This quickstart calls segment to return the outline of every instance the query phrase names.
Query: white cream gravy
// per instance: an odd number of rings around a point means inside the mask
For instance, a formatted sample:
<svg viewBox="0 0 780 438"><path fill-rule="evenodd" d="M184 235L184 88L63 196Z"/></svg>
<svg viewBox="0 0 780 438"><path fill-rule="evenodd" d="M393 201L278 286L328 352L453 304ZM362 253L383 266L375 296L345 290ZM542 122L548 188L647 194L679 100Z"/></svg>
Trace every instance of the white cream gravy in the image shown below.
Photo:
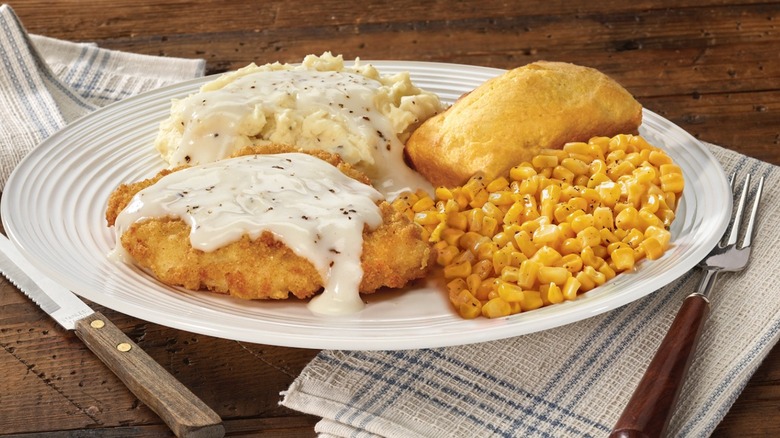
<svg viewBox="0 0 780 438"><path fill-rule="evenodd" d="M324 292L311 300L309 307L316 314L352 314L364 306L357 290L362 279L361 256L364 224L373 230L383 222L381 212L375 202L383 198L378 191L345 175L335 167L315 157L300 152L270 155L248 155L184 169L167 175L151 186L137 193L128 205L118 216L115 223L116 244L115 257L127 257L119 238L133 223L151 218L178 217L191 227L190 240L192 247L204 251L212 251L239 239L245 234L254 240L267 230L300 256L309 260L318 271L324 283Z"/></svg>
<svg viewBox="0 0 780 438"><path fill-rule="evenodd" d="M208 163L227 157L246 140L239 137L246 134L245 118L250 114L255 118L265 118L266 129L274 135L264 140L305 149L317 149L339 154L346 161L357 166L371 178L374 186L389 199L394 199L402 190L431 189L430 184L405 164L403 157L404 146L398 138L388 117L377 109L374 100L381 83L361 75L345 72L301 70L257 71L238 78L219 89L197 93L184 100L183 134L180 146L175 151L171 161L172 165ZM288 126L290 130L273 130L274 126ZM310 123L309 127L297 127L297 123Z"/></svg>

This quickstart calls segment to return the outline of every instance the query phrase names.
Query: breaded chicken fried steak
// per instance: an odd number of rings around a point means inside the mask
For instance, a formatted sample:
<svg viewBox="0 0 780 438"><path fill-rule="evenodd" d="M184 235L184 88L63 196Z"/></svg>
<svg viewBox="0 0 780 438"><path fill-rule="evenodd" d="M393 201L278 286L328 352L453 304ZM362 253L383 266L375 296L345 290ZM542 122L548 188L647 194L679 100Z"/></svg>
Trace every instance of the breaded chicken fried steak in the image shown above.
<svg viewBox="0 0 780 438"><path fill-rule="evenodd" d="M392 208L368 182L368 178L334 155L322 152L259 154L248 148L240 156L203 165L163 171L153 178L119 187L111 196L106 213L107 224L114 226L117 239L115 254L148 270L164 283L194 290L204 289L247 299L284 299L291 295L303 299L325 290L310 305L316 313L352 313L364 305L358 293L372 293L383 287L402 287L412 280L424 276L431 262L432 252L428 243L422 241L420 228Z"/></svg>

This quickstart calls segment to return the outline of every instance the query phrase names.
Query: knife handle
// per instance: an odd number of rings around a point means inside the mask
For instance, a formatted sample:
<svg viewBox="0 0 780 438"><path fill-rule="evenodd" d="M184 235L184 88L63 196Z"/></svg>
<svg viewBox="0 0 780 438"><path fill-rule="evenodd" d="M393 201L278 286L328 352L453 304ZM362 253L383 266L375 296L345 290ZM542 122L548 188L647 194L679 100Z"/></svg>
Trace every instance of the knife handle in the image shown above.
<svg viewBox="0 0 780 438"><path fill-rule="evenodd" d="M76 322L75 333L97 357L111 369L137 397L153 410L171 429L177 437L198 438L222 437L225 433L221 418L202 401L139 347L103 315L99 311Z"/></svg>
<svg viewBox="0 0 780 438"><path fill-rule="evenodd" d="M677 401L678 396L694 354L706 317L709 312L709 301L700 293L693 293L685 299L661 344L620 417L613 428L610 438L623 438L658 437L663 436Z"/></svg>

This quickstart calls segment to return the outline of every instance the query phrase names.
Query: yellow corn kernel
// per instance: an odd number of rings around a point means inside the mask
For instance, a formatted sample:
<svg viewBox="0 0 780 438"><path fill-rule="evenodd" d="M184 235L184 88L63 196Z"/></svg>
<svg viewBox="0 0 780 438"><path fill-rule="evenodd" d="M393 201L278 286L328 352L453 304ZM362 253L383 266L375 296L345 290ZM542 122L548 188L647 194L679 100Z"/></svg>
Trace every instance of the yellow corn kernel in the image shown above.
<svg viewBox="0 0 780 438"><path fill-rule="evenodd" d="M601 161L594 161L591 165L591 175L588 181L587 188L595 188L604 183L613 182L610 178L606 173L607 169L607 165Z"/></svg>
<svg viewBox="0 0 780 438"><path fill-rule="evenodd" d="M486 303L482 305L481 311L482 315L488 318L495 318L507 316L511 314L511 309L509 304L500 297L497 297L490 300Z"/></svg>
<svg viewBox="0 0 780 438"><path fill-rule="evenodd" d="M460 212L451 212L446 215L446 222L449 227L464 231L466 231L468 227L468 217L464 213Z"/></svg>
<svg viewBox="0 0 780 438"><path fill-rule="evenodd" d="M620 199L621 195L621 190L620 186L613 181L609 180L610 181L604 181L597 185L595 189L602 203L606 206L611 207L615 205Z"/></svg>
<svg viewBox="0 0 780 438"><path fill-rule="evenodd" d="M661 176L672 174L682 174L682 170L678 165L671 163L667 164L663 164L659 166L659 169Z"/></svg>
<svg viewBox="0 0 780 438"><path fill-rule="evenodd" d="M649 157L649 161L653 166L659 167L665 164L671 164L672 160L667 154L660 150L655 150L650 152Z"/></svg>
<svg viewBox="0 0 780 438"><path fill-rule="evenodd" d="M518 267L508 265L503 267L500 272L500 279L506 282L517 283L520 277L520 268Z"/></svg>
<svg viewBox="0 0 780 438"><path fill-rule="evenodd" d="M630 145L630 140L631 136L627 134L618 134L608 140L609 151L614 151L619 150L624 151L628 149Z"/></svg>
<svg viewBox="0 0 780 438"><path fill-rule="evenodd" d="M681 173L668 173L666 174L662 174L660 178L662 191L670 192L679 193L683 191L684 187L684 181L683 177ZM663 165L666 166L673 166L671 165Z"/></svg>
<svg viewBox="0 0 780 438"><path fill-rule="evenodd" d="M642 198L640 206L640 211L645 211L655 214L661 206L662 201L661 195L656 194L652 194L648 192Z"/></svg>
<svg viewBox="0 0 780 438"><path fill-rule="evenodd" d="M425 196L417 201L417 202L413 204L412 209L415 213L423 212L424 211L433 209L435 203L433 199L427 196Z"/></svg>
<svg viewBox="0 0 780 438"><path fill-rule="evenodd" d="M519 202L514 202L504 215L503 219L503 223L507 225L510 224L516 224L520 222L523 218L523 214L525 207L523 203Z"/></svg>
<svg viewBox="0 0 780 438"><path fill-rule="evenodd" d="M523 300L519 301L522 311L528 311L540 308L544 305L540 292L531 290L526 290L522 292L524 296Z"/></svg>
<svg viewBox="0 0 780 438"><path fill-rule="evenodd" d="M530 260L526 260L521 263L519 268L517 284L525 289L531 289L536 281L539 269L539 265L537 262Z"/></svg>
<svg viewBox="0 0 780 438"><path fill-rule="evenodd" d="M516 251L511 251L510 254L510 265L512 266L519 267L522 262L529 259L522 252Z"/></svg>
<svg viewBox="0 0 780 438"><path fill-rule="evenodd" d="M446 243L451 246L457 246L460 238L462 236L465 234L463 230L461 230L454 228L450 228L448 227L441 231L440 239Z"/></svg>
<svg viewBox="0 0 780 438"><path fill-rule="evenodd" d="M571 273L574 274L580 271L583 266L583 262L579 254L572 253L564 256L557 262L557 265L564 268Z"/></svg>
<svg viewBox="0 0 780 438"><path fill-rule="evenodd" d="M576 175L570 170L562 165L558 165L553 168L552 176L557 179L570 184L573 183L574 178Z"/></svg>
<svg viewBox="0 0 780 438"><path fill-rule="evenodd" d="M555 209L553 213L553 218L556 222L560 223L565 222L570 215L575 211L575 208L571 205L567 203L562 204L558 204Z"/></svg>
<svg viewBox="0 0 780 438"><path fill-rule="evenodd" d="M615 250L611 252L611 259L614 263L616 270L623 271L633 269L635 261L633 248L627 247L622 247Z"/></svg>
<svg viewBox="0 0 780 438"><path fill-rule="evenodd" d="M639 167L642 163L642 159L639 153L637 152L630 152L632 153L628 153L625 157L624 160L630 162L635 168Z"/></svg>
<svg viewBox="0 0 780 438"><path fill-rule="evenodd" d="M607 246L613 243L621 242L621 239L618 239L616 235L610 230L605 228L601 228L603 229L599 230L601 237L601 244Z"/></svg>
<svg viewBox="0 0 780 438"><path fill-rule="evenodd" d="M594 249L597 246L586 246L581 250L580 256L583 262L586 266L590 266L596 268L600 267L604 262L603 258L596 255Z"/></svg>
<svg viewBox="0 0 780 438"><path fill-rule="evenodd" d="M603 263L598 269L598 271L604 275L607 281L611 280L613 278L617 275L616 271L611 264L607 263Z"/></svg>
<svg viewBox="0 0 780 438"><path fill-rule="evenodd" d="M589 209L589 203L587 199L577 196L579 197L574 197L570 199L567 203L576 211L577 210L585 211Z"/></svg>
<svg viewBox="0 0 780 438"><path fill-rule="evenodd" d="M437 225L442 219L439 213L432 210L426 211L418 212L414 214L414 221L421 225Z"/></svg>
<svg viewBox="0 0 780 438"><path fill-rule="evenodd" d="M546 266L553 266L563 257L560 253L552 247L548 246L541 246L537 251L530 259L536 262L541 265Z"/></svg>
<svg viewBox="0 0 780 438"><path fill-rule="evenodd" d="M579 233L586 229L590 227L594 227L594 218L592 214L580 214L570 219L570 222L572 229L575 233Z"/></svg>
<svg viewBox="0 0 780 438"><path fill-rule="evenodd" d="M473 273L465 278L467 289L474 295L481 284L482 280L478 274Z"/></svg>
<svg viewBox="0 0 780 438"><path fill-rule="evenodd" d="M474 194L472 200L467 204L471 207L476 209L482 207L483 204L488 201L489 193L487 190L483 189Z"/></svg>
<svg viewBox="0 0 780 438"><path fill-rule="evenodd" d="M558 165L558 157L554 155L538 155L533 158L531 162L534 168L538 171L541 169L552 168Z"/></svg>
<svg viewBox="0 0 780 438"><path fill-rule="evenodd" d="M594 147L593 145L583 142L571 142L563 145L563 150L569 154L569 156L575 155L577 156L588 157L582 160L588 164L589 163L603 154L600 148Z"/></svg>
<svg viewBox="0 0 780 438"><path fill-rule="evenodd" d="M601 237L599 232L594 226L590 226L577 233L577 239L579 239L581 244L583 248L590 247L598 245L601 241Z"/></svg>
<svg viewBox="0 0 780 438"><path fill-rule="evenodd" d="M434 194L437 199L442 200L451 200L454 198L453 193L449 188L442 186L440 186L435 188Z"/></svg>
<svg viewBox="0 0 780 438"><path fill-rule="evenodd" d="M606 282L606 276L602 273L598 271L592 266L585 266L582 272L591 278L598 287Z"/></svg>
<svg viewBox="0 0 780 438"><path fill-rule="evenodd" d="M488 217L492 218L499 222L503 221L503 217L504 213L497 205L489 201L481 207L482 212Z"/></svg>
<svg viewBox="0 0 780 438"><path fill-rule="evenodd" d="M583 271L578 272L574 278L580 283L579 290L586 292L596 287L594 280L587 274Z"/></svg>
<svg viewBox="0 0 780 438"><path fill-rule="evenodd" d="M476 253L477 247L480 242L485 241L490 239L484 236L477 232L470 231L463 234L460 238L458 244L461 249L468 250L472 252L472 253Z"/></svg>
<svg viewBox="0 0 780 438"><path fill-rule="evenodd" d="M545 305L555 304L563 302L564 298L560 287L554 283L552 283L545 285L540 286L540 297Z"/></svg>
<svg viewBox="0 0 780 438"><path fill-rule="evenodd" d="M583 175L589 173L590 167L588 163L579 159L570 157L562 159L560 165L567 169L573 174L578 176Z"/></svg>
<svg viewBox="0 0 780 438"><path fill-rule="evenodd" d="M650 226L645 231L645 235L646 239L653 238L657 239L662 246L663 250L667 249L671 238L671 233L667 230L661 227Z"/></svg>
<svg viewBox="0 0 780 438"><path fill-rule="evenodd" d="M504 190L509 186L509 182L506 178L502 177L498 177L487 184L486 189L490 192L494 192Z"/></svg>
<svg viewBox="0 0 780 438"><path fill-rule="evenodd" d="M527 257L532 257L536 253L537 249L533 242L531 234L526 231L520 231L514 235L514 239L516 247Z"/></svg>
<svg viewBox="0 0 780 438"><path fill-rule="evenodd" d="M662 243L655 237L649 237L644 240L641 244L642 249L646 257L651 260L655 260L661 257L664 253L665 249Z"/></svg>
<svg viewBox="0 0 780 438"><path fill-rule="evenodd" d="M479 232L484 236L492 237L496 233L499 228L499 223L497 219L493 217L489 216L482 217L482 223Z"/></svg>
<svg viewBox="0 0 780 438"><path fill-rule="evenodd" d="M437 263L441 266L446 266L452 263L454 259L459 253L460 251L457 246L446 246L446 247L437 251Z"/></svg>
<svg viewBox="0 0 780 438"><path fill-rule="evenodd" d="M615 218L615 225L619 228L625 230L629 230L633 228L637 228L639 224L639 218L637 209L632 206L628 206L620 211Z"/></svg>
<svg viewBox="0 0 780 438"><path fill-rule="evenodd" d="M481 301L487 301L493 297L489 297L491 292L495 292L496 287L495 285L497 278L489 277L484 279L480 285L477 289L474 294L475 298Z"/></svg>
<svg viewBox="0 0 780 438"><path fill-rule="evenodd" d="M505 301L510 303L513 302L520 302L524 300L524 293L522 289L518 285L514 284L504 281L502 281L498 286L497 290L500 297Z"/></svg>
<svg viewBox="0 0 780 438"><path fill-rule="evenodd" d="M594 255L598 258L604 259L608 256L608 252L606 247L603 245L596 245L591 248L593 251ZM600 267L600 262L599 265Z"/></svg>
<svg viewBox="0 0 780 438"><path fill-rule="evenodd" d="M637 168L633 174L637 182L641 184L648 184L652 183L657 176L655 168L651 166L647 165L642 165L637 167Z"/></svg>
<svg viewBox="0 0 780 438"><path fill-rule="evenodd" d="M536 170L532 166L530 163L525 163L520 165L512 167L510 170L510 178L514 181L524 180L528 179L537 174Z"/></svg>
<svg viewBox="0 0 780 438"><path fill-rule="evenodd" d="M443 270L445 279L460 278L465 278L471 274L472 268L471 262L464 261L456 264L452 264L445 266Z"/></svg>
<svg viewBox="0 0 780 438"><path fill-rule="evenodd" d="M507 190L491 191L488 197L488 202L489 202L495 205L509 205L515 203L515 194Z"/></svg>
<svg viewBox="0 0 780 438"><path fill-rule="evenodd" d="M537 279L541 283L554 283L559 285L563 285L570 276L571 278L571 273L567 269L562 267L543 266L538 269Z"/></svg>
<svg viewBox="0 0 780 438"><path fill-rule="evenodd" d="M464 278L457 278L447 283L450 300L453 300L461 291L469 289L468 288L467 284Z"/></svg>
<svg viewBox="0 0 780 438"><path fill-rule="evenodd" d="M569 300L574 300L577 296L578 292L581 287L581 283L577 278L573 277L569 277L561 289L561 293L564 299Z"/></svg>
<svg viewBox="0 0 780 438"><path fill-rule="evenodd" d="M481 259L472 265L472 275L477 274L481 280L483 280L494 274L493 273L492 257L490 258Z"/></svg>
<svg viewBox="0 0 780 438"><path fill-rule="evenodd" d="M573 183L573 185L584 187L587 187L588 182L590 178L590 174L582 174L584 175L579 175L575 176Z"/></svg>
<svg viewBox="0 0 780 438"><path fill-rule="evenodd" d="M545 224L536 229L533 233L532 238L533 243L538 247L544 246L557 247L562 243L563 239L561 230L558 225L550 224Z"/></svg>
<svg viewBox="0 0 780 438"><path fill-rule="evenodd" d="M567 238L560 244L560 252L563 256L570 254L579 254L582 250L583 246L580 240L576 238Z"/></svg>
<svg viewBox="0 0 780 438"><path fill-rule="evenodd" d="M633 249L638 247L642 240L644 240L644 233L636 228L629 230L627 235L620 241L627 244Z"/></svg>
<svg viewBox="0 0 780 438"><path fill-rule="evenodd" d="M482 305L480 301L475 298L465 303L460 304L457 309L460 316L465 319L473 319L479 316L482 312Z"/></svg>

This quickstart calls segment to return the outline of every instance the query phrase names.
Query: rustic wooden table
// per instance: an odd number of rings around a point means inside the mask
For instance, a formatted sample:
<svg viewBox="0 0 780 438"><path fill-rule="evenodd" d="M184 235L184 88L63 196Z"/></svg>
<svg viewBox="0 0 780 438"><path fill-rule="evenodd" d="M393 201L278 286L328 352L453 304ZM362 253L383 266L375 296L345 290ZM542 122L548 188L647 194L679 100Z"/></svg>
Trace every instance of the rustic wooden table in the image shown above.
<svg viewBox="0 0 780 438"><path fill-rule="evenodd" d="M147 54L207 59L209 74L237 68L250 62L299 61L304 55L329 50L348 58L426 60L509 68L540 59L567 61L598 68L624 84L644 106L672 120L697 137L780 166L780 1L694 0L616 2L604 0L562 2L448 1L371 0L191 1L13 0L9 1L29 32L75 41L94 41L102 47ZM123 386L72 333L65 332L4 279L0 286L0 434L31 436L170 436L162 421ZM285 389L317 351L269 346L213 338L163 327L97 306L139 345L222 416L229 436L312 436L315 419L278 406L279 392ZM780 436L780 348L773 350L717 430L715 436Z"/></svg>

